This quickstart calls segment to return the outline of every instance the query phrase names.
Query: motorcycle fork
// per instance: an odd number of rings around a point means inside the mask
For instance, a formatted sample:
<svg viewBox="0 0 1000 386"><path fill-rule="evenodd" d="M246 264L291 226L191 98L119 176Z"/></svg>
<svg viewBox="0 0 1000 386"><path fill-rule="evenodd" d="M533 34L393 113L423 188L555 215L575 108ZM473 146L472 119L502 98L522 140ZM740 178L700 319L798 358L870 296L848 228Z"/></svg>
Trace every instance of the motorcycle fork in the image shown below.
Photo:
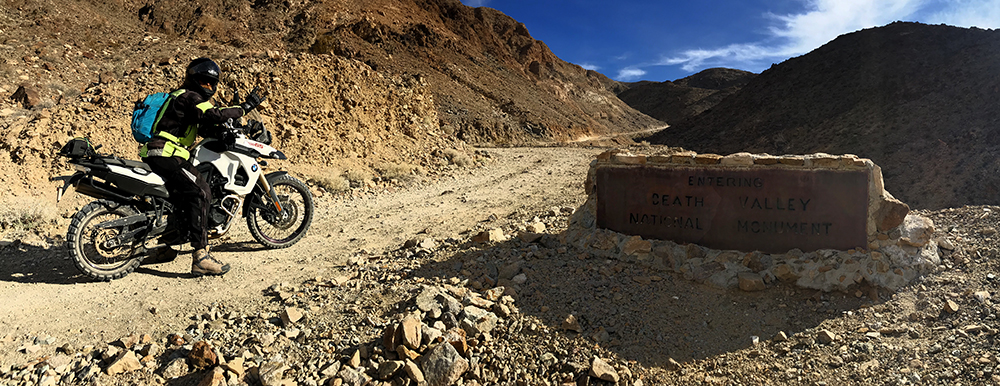
<svg viewBox="0 0 1000 386"><path fill-rule="evenodd" d="M258 183L262 185L261 186L264 192L266 192L277 214L282 215L284 212L279 199L276 193L273 188L269 183L263 173L259 174L259 179Z"/></svg>

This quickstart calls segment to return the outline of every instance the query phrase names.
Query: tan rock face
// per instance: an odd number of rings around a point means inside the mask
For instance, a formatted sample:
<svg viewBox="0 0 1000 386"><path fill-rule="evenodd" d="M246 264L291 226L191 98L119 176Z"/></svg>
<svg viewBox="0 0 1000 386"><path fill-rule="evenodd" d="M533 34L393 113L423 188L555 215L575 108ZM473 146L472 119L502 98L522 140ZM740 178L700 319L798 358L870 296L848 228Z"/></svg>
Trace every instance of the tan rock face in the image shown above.
<svg viewBox="0 0 1000 386"><path fill-rule="evenodd" d="M195 343L191 351L188 356L189 362L196 368L206 368L217 364L218 360L213 348L211 345L204 341L200 341Z"/></svg>
<svg viewBox="0 0 1000 386"><path fill-rule="evenodd" d="M879 232L890 230L903 223L910 209L908 205L892 197L886 197L881 206L875 214L875 218L877 229Z"/></svg>

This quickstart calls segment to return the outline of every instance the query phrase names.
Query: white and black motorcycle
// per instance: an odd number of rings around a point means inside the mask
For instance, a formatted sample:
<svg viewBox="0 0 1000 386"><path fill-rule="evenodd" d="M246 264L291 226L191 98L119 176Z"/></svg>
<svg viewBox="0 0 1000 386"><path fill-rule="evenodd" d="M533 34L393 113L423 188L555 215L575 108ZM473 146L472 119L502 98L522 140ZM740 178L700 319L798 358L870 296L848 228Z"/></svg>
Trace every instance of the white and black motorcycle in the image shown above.
<svg viewBox="0 0 1000 386"><path fill-rule="evenodd" d="M58 190L57 202L71 185L79 193L98 198L73 215L66 237L67 247L76 266L85 274L94 279L107 281L123 277L137 268L152 249L168 246L158 240L172 238L172 232L177 232L176 208L169 202L163 179L142 162L122 159L112 154L99 154L86 138L77 138L68 142L60 151L78 171L74 175L55 178L65 182ZM191 162L211 186L212 199L208 213L209 239L215 239L227 234L239 217L244 217L252 237L268 248L287 248L302 239L310 226L314 211L313 197L304 183L285 172L263 173L269 159L283 160L287 158L282 152L270 146L271 135L261 123L252 120L242 127L235 127L231 121L223 125L236 139L229 142L206 138L191 149Z"/></svg>

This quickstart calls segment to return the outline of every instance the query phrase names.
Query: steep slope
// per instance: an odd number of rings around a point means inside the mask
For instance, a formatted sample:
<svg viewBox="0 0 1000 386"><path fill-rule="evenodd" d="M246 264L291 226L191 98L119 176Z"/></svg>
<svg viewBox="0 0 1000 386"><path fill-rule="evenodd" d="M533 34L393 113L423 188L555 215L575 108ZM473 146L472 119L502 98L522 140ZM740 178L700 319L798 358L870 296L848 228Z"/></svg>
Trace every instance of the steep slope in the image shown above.
<svg viewBox="0 0 1000 386"><path fill-rule="evenodd" d="M65 163L53 156L68 138L88 135L106 151L135 159L135 144L127 132L132 103L147 94L180 85L185 65L192 59L204 55L218 60L227 75L220 95L227 101L233 90L262 85L270 95L260 118L274 130L276 145L290 156L290 165L307 178L324 179L360 167L370 176L380 169L428 171L454 163L455 154L473 155L468 144L513 144L569 140L590 134L639 131L661 123L625 105L604 87L616 83L600 74L560 60L541 42L531 38L525 26L495 10L467 8L457 0L360 1L332 0L315 2L253 1L173 1L128 2L55 0L37 1L5 0L0 8L0 132L0 193L54 196L46 178L67 171Z"/></svg>
<svg viewBox="0 0 1000 386"><path fill-rule="evenodd" d="M483 7L473 9L463 5L459 0L353 1L292 2L264 0L243 7L220 1L215 2L173 0L153 2L146 20L153 27L193 37L205 35L240 46L253 46L253 40L264 40L266 45L283 45L288 51L335 55L364 62L379 72L417 74L426 78L439 108L439 122L446 132L466 141L496 143L521 143L535 139L571 139L585 134L640 130L659 123L630 108L604 88L610 80L600 74L563 61L555 56L544 43L532 38L524 25L498 11ZM175 20L195 20L190 24L178 25Z"/></svg>
<svg viewBox="0 0 1000 386"><path fill-rule="evenodd" d="M805 55L785 61L758 75L737 93L710 110L654 136L650 141L706 152L728 153L742 151L774 153L853 153L873 160L882 167L888 189L901 200L919 208L936 208L974 204L998 204L1000 137L995 130L1000 110L996 103L1000 88L1000 32L898 22L886 26L846 34Z"/></svg>
<svg viewBox="0 0 1000 386"><path fill-rule="evenodd" d="M618 94L619 98L628 105L652 117L671 124L676 124L713 107L726 97L733 94L757 74L746 71L722 68L712 68L675 81L653 82L637 82Z"/></svg>

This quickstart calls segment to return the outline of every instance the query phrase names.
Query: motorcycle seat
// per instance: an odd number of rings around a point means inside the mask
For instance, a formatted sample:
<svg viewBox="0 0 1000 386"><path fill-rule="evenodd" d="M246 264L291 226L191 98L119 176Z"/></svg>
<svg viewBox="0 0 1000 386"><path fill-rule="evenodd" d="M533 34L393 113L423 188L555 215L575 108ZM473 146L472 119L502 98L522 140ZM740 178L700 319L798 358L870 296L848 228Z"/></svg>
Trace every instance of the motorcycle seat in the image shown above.
<svg viewBox="0 0 1000 386"><path fill-rule="evenodd" d="M116 165L122 166L130 168L137 168L142 169L148 172L153 172L149 165L143 162L139 161L130 160L122 159L114 157L104 157L102 159L105 164Z"/></svg>

